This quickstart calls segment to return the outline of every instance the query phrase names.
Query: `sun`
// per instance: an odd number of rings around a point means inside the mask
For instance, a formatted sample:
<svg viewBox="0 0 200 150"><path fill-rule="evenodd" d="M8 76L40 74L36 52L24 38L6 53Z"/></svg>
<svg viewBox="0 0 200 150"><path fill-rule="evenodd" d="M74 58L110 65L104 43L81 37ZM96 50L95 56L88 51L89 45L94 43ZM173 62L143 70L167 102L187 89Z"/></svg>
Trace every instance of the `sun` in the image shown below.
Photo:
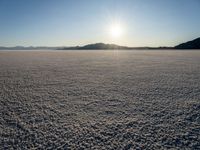
<svg viewBox="0 0 200 150"><path fill-rule="evenodd" d="M122 36L123 32L123 28L121 24L119 23L115 23L111 25L109 30L110 34L113 38L120 38Z"/></svg>

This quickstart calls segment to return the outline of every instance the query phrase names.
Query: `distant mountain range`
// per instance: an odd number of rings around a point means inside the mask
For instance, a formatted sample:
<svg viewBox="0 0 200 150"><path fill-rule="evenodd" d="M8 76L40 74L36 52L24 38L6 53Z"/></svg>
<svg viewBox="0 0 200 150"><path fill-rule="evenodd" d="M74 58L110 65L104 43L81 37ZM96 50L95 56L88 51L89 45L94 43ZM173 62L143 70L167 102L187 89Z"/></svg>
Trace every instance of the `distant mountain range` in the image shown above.
<svg viewBox="0 0 200 150"><path fill-rule="evenodd" d="M50 49L54 50L59 48L61 47L49 47L43 46L35 47L31 46L27 47L21 46L18 46L14 47L0 47L0 50L50 50L48 49L52 50Z"/></svg>
<svg viewBox="0 0 200 150"><path fill-rule="evenodd" d="M65 47L47 47L43 46L39 47L31 47L33 46L27 47L20 46L14 47L0 47L0 50L104 50L102 49L111 50L116 49L123 50L140 49L159 49L200 49L200 38L197 38L197 39L184 43L178 45L174 47L133 47L121 46L113 44L109 44L101 43L90 44L83 46Z"/></svg>
<svg viewBox="0 0 200 150"><path fill-rule="evenodd" d="M110 50L115 50L113 49L124 50L139 49L157 49L172 48L170 47L133 47L121 46L114 44L97 43L96 43L94 44L89 44L84 46L70 47L62 47L58 49L63 50L68 50L72 49L85 50L105 50L103 49Z"/></svg>

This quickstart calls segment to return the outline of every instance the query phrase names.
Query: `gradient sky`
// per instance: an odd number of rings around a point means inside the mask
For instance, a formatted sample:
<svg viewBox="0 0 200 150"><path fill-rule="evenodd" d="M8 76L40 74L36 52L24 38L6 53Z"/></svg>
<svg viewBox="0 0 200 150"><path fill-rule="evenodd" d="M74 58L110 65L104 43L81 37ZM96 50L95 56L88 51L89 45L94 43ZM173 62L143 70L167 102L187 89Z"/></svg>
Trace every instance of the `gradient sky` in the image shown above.
<svg viewBox="0 0 200 150"><path fill-rule="evenodd" d="M0 0L0 46L14 46L18 45L29 46L72 46L98 42L113 43L130 46L173 46L184 41L191 40L200 36L200 0ZM108 33L108 28L113 21L118 21L123 24L125 32L119 39L113 39Z"/></svg>

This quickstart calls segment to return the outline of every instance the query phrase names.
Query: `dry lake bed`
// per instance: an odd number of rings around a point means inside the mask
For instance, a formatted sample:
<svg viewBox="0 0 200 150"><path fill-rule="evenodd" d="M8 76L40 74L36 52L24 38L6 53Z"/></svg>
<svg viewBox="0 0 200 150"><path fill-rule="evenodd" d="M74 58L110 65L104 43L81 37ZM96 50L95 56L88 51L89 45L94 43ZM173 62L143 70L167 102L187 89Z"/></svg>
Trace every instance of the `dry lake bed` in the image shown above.
<svg viewBox="0 0 200 150"><path fill-rule="evenodd" d="M172 51L174 50L141 51L137 50L131 51L81 51L0 51L0 149L103 149L107 150L112 149L188 149L200 149L200 51Z"/></svg>

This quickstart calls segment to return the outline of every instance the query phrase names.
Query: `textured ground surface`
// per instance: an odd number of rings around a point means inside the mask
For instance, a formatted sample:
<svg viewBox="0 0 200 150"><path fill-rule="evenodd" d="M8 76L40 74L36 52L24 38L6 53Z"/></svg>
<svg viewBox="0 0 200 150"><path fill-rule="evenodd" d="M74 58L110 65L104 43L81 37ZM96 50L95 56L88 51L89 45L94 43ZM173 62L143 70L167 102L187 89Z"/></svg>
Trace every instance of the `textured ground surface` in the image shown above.
<svg viewBox="0 0 200 150"><path fill-rule="evenodd" d="M0 51L0 149L28 149L32 148L51 149L158 149L200 149L200 58L200 51L93 51L38 51L34 52L12 51Z"/></svg>

